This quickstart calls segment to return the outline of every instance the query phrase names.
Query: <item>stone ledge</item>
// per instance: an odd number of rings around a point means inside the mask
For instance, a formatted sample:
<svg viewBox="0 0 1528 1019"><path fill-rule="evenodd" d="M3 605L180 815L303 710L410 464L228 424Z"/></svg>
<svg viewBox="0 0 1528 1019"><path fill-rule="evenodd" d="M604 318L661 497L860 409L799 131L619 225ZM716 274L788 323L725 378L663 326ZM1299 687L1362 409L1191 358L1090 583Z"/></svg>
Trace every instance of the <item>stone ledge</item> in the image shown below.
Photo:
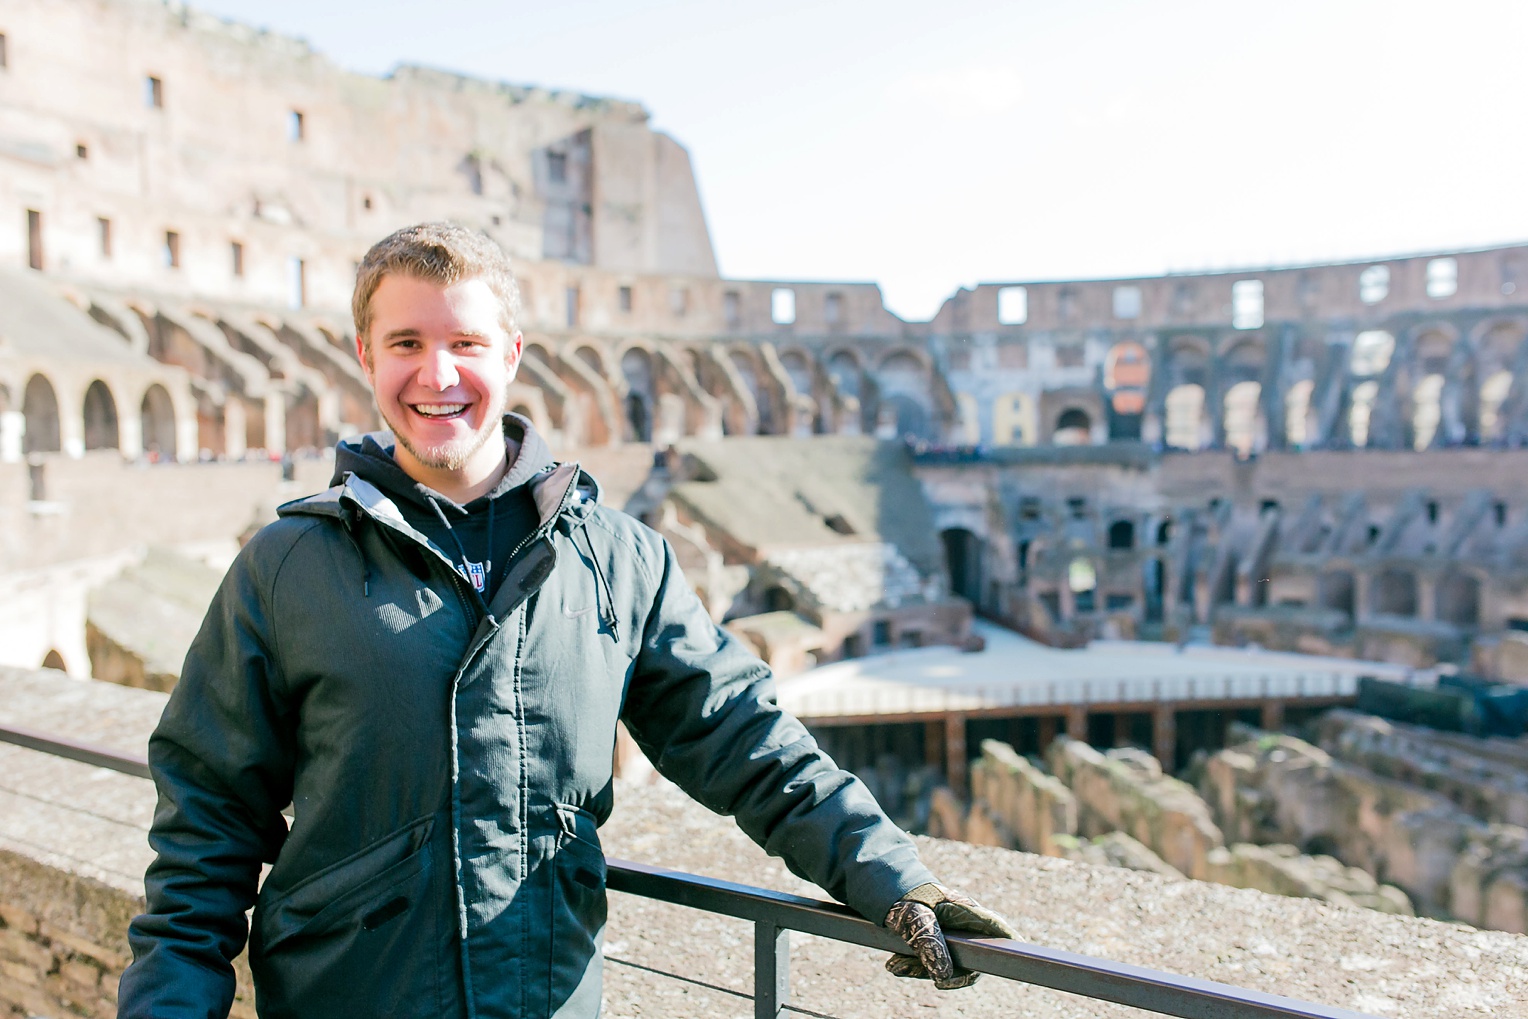
<svg viewBox="0 0 1528 1019"><path fill-rule="evenodd" d="M1012 917L1027 941L1400 1019L1457 1019L1470 1016L1528 1019L1528 937L1277 896L940 840L919 839L920 850L937 875ZM155 798L151 783L56 759L27 763L55 777L45 788L0 804L0 962L0 1002L35 1014L111 1016L119 965L127 959L125 924L141 906L141 874L150 854L143 837ZM752 1004L741 998L632 968L636 963L745 993L752 992L752 928L748 923L614 893L607 937L606 1014L613 1017L748 1016ZM1146 1013L991 978L953 996L884 974L878 953L797 935L792 950L792 991L795 1004L846 1019L923 1014L927 1008L980 1019L1032 1014L1063 1019L1142 1016ZM734 825L707 812L671 786L620 786L604 844L609 855L793 892L820 895L751 843ZM109 688L99 710L148 716L164 697L144 691ZM16 747L0 773L21 775L23 751ZM87 701L74 706L76 729L92 727ZM101 970L100 985L90 992L88 966ZM29 962L6 953L20 938ZM54 680L54 687L72 696L74 681ZM251 1015L247 997L236 1006L235 1016Z"/></svg>

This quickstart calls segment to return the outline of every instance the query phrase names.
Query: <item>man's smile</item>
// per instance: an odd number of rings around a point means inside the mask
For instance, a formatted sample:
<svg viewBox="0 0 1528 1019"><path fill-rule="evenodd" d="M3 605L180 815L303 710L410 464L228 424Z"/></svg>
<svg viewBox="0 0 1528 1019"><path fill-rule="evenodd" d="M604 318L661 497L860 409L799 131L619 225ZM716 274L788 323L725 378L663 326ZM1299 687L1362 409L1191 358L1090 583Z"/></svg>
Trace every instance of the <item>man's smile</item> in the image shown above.
<svg viewBox="0 0 1528 1019"><path fill-rule="evenodd" d="M434 419L449 419L459 416L464 413L469 405L461 403L441 403L439 404L412 404L411 407L414 411L422 416Z"/></svg>

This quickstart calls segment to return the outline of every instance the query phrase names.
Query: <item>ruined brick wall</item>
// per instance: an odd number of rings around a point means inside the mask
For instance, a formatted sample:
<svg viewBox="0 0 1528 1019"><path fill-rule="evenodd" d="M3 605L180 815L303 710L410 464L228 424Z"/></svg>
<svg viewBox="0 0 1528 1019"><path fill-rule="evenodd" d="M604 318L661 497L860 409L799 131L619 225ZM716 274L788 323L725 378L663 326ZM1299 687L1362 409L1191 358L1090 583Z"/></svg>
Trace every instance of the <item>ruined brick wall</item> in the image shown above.
<svg viewBox="0 0 1528 1019"><path fill-rule="evenodd" d="M17 1017L70 1015L98 1019L114 1019L117 1013L117 986L132 955L126 941L127 924L142 908L142 899L110 885L0 848L0 1015ZM234 1019L255 1019L248 971L241 957L236 966L241 986L231 1014Z"/></svg>
<svg viewBox="0 0 1528 1019"><path fill-rule="evenodd" d="M1480 782L1484 762L1493 755L1492 741L1428 733L1411 727L1384 741L1389 724L1347 712L1338 714L1322 727L1332 751L1352 757L1352 762L1334 758L1322 749L1281 734L1257 734L1210 757L1200 785L1226 830L1248 841L1289 843L1332 856L1405 890L1423 913L1514 932L1528 931L1528 829L1496 820L1509 803L1486 787L1456 801L1448 795ZM1386 760L1387 741L1394 747L1410 746L1409 759Z"/></svg>

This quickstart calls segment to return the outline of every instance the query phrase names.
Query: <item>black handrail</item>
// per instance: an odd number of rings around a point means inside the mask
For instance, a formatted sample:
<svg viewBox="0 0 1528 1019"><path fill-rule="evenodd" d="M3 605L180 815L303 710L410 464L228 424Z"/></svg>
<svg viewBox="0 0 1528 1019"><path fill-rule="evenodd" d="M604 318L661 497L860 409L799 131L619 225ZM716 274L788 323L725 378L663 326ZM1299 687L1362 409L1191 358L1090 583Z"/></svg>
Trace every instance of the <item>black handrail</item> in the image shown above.
<svg viewBox="0 0 1528 1019"><path fill-rule="evenodd" d="M101 767L142 778L152 778L146 757L138 756L82 743L18 726L0 726L0 742L6 742L97 767Z"/></svg>
<svg viewBox="0 0 1528 1019"><path fill-rule="evenodd" d="M1377 1019L1366 1014L1022 942L949 935L952 958L965 969L1140 1008L1182 1019ZM907 945L893 933L838 904L612 858L608 862L608 889L752 921L755 926L755 1019L779 1019L788 1001L789 930L890 952L908 953ZM0 741L141 777L150 777L146 758L71 741L23 728L0 726Z"/></svg>

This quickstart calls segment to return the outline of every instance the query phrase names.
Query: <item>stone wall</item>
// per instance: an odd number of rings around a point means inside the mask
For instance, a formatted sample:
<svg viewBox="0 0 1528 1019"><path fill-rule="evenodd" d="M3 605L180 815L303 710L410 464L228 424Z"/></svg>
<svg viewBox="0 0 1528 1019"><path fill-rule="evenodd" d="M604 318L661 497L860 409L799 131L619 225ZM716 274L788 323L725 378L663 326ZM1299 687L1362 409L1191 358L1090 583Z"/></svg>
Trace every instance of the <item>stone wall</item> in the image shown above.
<svg viewBox="0 0 1528 1019"><path fill-rule="evenodd" d="M146 837L156 801L149 781L0 743L0 1016L76 1016L105 1019L115 1016L117 983L132 954L126 940L127 923L143 908L143 872L152 857ZM23 727L124 752L143 753L147 735L164 707L166 695L53 673L0 668L0 724ZM241 957L236 966L241 988L233 1019L254 1019L248 974Z"/></svg>
<svg viewBox="0 0 1528 1019"><path fill-rule="evenodd" d="M114 1019L117 1013L117 986L132 954L126 940L127 923L144 908L142 895L80 872L87 869L9 849L4 833L0 831L0 1016L79 1016L88 1019ZM241 955L234 966L241 986L230 1019L256 1019L246 962ZM79 780L87 779L89 769L80 768ZM126 780L148 788L146 780Z"/></svg>
<svg viewBox="0 0 1528 1019"><path fill-rule="evenodd" d="M1335 758L1366 769L1376 774L1438 793L1481 821L1528 827L1528 741L1499 738L1481 738L1445 733L1345 710L1333 710L1322 717L1316 731L1318 744Z"/></svg>
<svg viewBox="0 0 1528 1019"><path fill-rule="evenodd" d="M1057 841L1060 836L1075 836L1078 831L1078 800L1059 779L1045 773L1008 745L994 740L984 740L981 745L982 757L972 764L970 771L972 805L965 839L980 844L1001 845L1043 855L1064 856Z"/></svg>
<svg viewBox="0 0 1528 1019"><path fill-rule="evenodd" d="M1089 838L1121 830L1159 854L1167 863L1189 877L1203 879L1208 876L1208 853L1225 842L1204 801L1185 783L1163 773L1159 763L1147 753L1128 749L1115 750L1106 755L1078 740L1060 736L1047 751L1047 763L1055 777L1076 797L1078 808L1078 833Z"/></svg>
<svg viewBox="0 0 1528 1019"><path fill-rule="evenodd" d="M1209 807L1187 783L1163 774L1155 759L1128 747L1103 752L1062 735L1046 753L1053 776L999 741L983 741L982 756L971 768L972 803L965 811L947 790L935 798L930 831L981 845L995 845L1094 864L1117 866L1179 878L1189 877L1221 884L1411 915L1414 908L1405 893L1329 856L1308 856L1288 844L1258 845L1242 841L1227 845Z"/></svg>
<svg viewBox="0 0 1528 1019"><path fill-rule="evenodd" d="M1283 842L1331 855L1409 893L1423 913L1511 931L1528 931L1523 891L1528 885L1528 830L1516 825L1488 823L1441 793L1337 759L1321 749L1286 735L1250 734L1250 738L1210 757L1202 773L1201 786L1224 828L1236 838L1256 842ZM1350 715L1322 728L1337 734L1334 745L1356 756L1385 761L1371 746L1379 727ZM1457 783L1458 776L1443 778L1433 769L1431 781L1440 787ZM1404 735L1419 747L1425 744L1421 729ZM1457 745L1462 738L1448 737L1440 742ZM1341 739L1342 732L1361 734L1358 738ZM1398 773L1426 774L1397 766Z"/></svg>

